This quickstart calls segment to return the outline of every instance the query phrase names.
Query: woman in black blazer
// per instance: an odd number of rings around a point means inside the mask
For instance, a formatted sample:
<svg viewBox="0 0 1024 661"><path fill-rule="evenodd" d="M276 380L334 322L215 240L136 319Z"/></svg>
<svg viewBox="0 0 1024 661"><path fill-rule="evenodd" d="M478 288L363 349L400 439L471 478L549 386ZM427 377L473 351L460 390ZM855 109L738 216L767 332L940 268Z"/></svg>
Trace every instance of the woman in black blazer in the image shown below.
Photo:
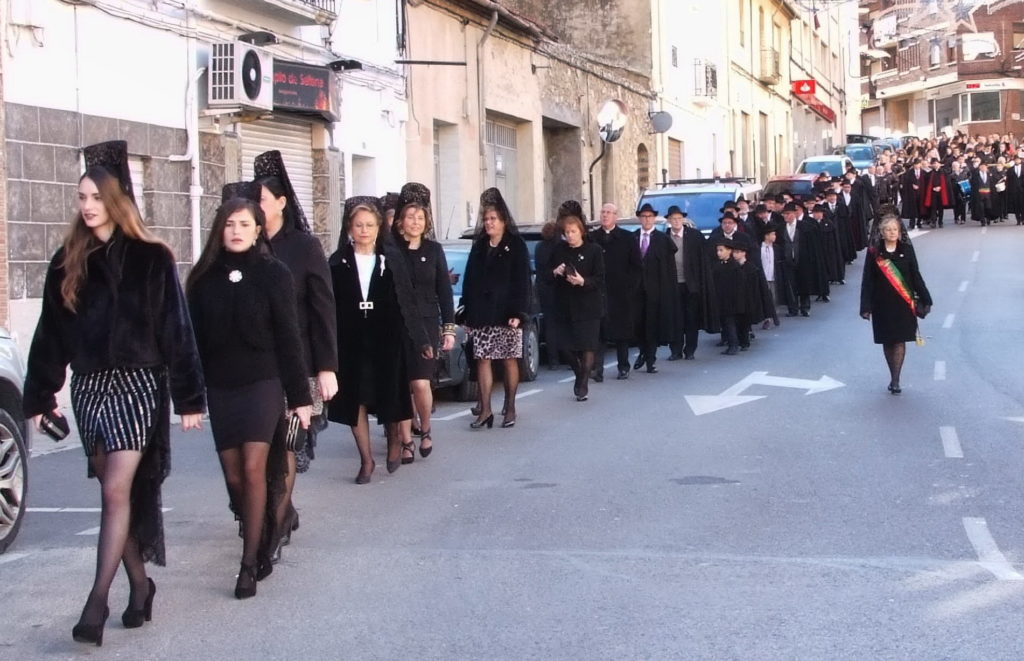
<svg viewBox="0 0 1024 661"><path fill-rule="evenodd" d="M481 194L479 219L473 246L467 261L461 302L465 311L465 323L469 330L477 363L481 411L471 426L474 430L494 425L490 399L493 383L492 360L502 360L504 368L505 412L501 427L512 427L516 421L515 398L519 380L518 359L522 357L523 345L522 325L528 318L531 285L528 250L498 189L490 187Z"/></svg>
<svg viewBox="0 0 1024 661"><path fill-rule="evenodd" d="M418 308L418 312L433 350L450 351L455 344L454 301L447 263L441 244L426 238L433 233L429 190L422 184L411 182L403 186L398 201L398 210L392 230L406 259ZM434 358L425 358L418 349L410 344L408 350L410 388L412 395L414 408L419 420L420 453L425 459L432 452L431 417L433 402L431 381L437 368ZM411 420L401 423L403 446L402 463L412 463L414 455L411 437L413 426Z"/></svg>
<svg viewBox="0 0 1024 661"><path fill-rule="evenodd" d="M588 399L588 385L596 351L599 347L600 323L604 313L604 262L602 249L587 239L585 220L581 205L575 201L568 201L562 204L558 212L558 226L566 241L555 246L552 256L556 309L554 321L559 327L559 335L572 358L571 364L575 374L574 393L578 402Z"/></svg>
<svg viewBox="0 0 1024 661"><path fill-rule="evenodd" d="M338 249L329 259L336 306L339 361L338 394L328 405L329 420L350 426L361 460L361 468L356 478L356 484L368 484L375 466L370 449L368 414L373 413L379 422L386 425L388 442L387 469L390 474L400 468L402 451L399 424L412 418L412 408L409 393L408 356L402 348L409 344L416 346L423 358L432 359L433 350L422 324L404 257L383 229L384 217L376 197L353 197L346 200Z"/></svg>

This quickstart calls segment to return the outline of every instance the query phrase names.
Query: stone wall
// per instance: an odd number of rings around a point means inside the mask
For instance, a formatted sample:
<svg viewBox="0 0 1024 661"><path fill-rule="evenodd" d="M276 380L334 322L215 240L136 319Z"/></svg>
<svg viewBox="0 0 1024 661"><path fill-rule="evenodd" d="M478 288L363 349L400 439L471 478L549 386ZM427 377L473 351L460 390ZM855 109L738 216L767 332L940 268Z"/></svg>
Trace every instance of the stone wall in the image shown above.
<svg viewBox="0 0 1024 661"><path fill-rule="evenodd" d="M188 149L185 130L7 102L5 109L7 172L9 295L11 300L40 297L48 261L60 245L76 206L78 180L82 172L81 147L112 139L128 140L130 154L143 158L143 182L140 202L147 225L170 245L180 262L191 262L189 198L190 171L188 161L171 161L168 156L184 154Z"/></svg>

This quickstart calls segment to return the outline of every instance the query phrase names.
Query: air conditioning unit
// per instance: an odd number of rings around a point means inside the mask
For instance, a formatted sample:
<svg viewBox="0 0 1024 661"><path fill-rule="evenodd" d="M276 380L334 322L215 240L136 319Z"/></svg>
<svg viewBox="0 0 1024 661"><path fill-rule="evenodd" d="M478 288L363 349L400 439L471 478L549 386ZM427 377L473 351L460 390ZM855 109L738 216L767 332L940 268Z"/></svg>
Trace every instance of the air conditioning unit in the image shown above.
<svg viewBox="0 0 1024 661"><path fill-rule="evenodd" d="M241 41L225 41L211 43L210 62L208 77L208 104L210 108L239 107L266 110L273 109L273 57L268 52Z"/></svg>

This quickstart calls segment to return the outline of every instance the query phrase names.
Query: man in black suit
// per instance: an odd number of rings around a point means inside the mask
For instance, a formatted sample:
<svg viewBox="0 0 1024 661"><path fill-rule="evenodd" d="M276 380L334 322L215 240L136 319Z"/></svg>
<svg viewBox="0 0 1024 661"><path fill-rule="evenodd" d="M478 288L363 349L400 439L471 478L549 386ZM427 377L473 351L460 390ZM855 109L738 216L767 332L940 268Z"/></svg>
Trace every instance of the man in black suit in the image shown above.
<svg viewBox="0 0 1024 661"><path fill-rule="evenodd" d="M811 304L810 295L828 296L827 275L824 271L816 227L807 220L797 222L798 208L796 204L790 203L784 206L783 211L784 224L777 230L777 241L783 253L783 264L785 280L783 295L788 311L787 316L792 317L799 315L808 317Z"/></svg>
<svg viewBox="0 0 1024 661"><path fill-rule="evenodd" d="M989 225L995 218L993 195L993 191L994 180L988 169L988 164L982 161L971 177L971 216L972 220L980 221L983 227Z"/></svg>
<svg viewBox="0 0 1024 661"><path fill-rule="evenodd" d="M907 220L909 229L915 229L921 220L923 205L923 198L925 191L925 174L921 167L921 158L915 158L912 166L903 176L900 183L900 190L902 202L901 216Z"/></svg>
<svg viewBox="0 0 1024 661"><path fill-rule="evenodd" d="M676 248L674 255L676 274L676 296L673 321L670 361L682 359L693 360L698 343L700 329L708 327L708 303L707 289L710 285L709 270L703 234L687 222L685 213L677 206L671 206L665 215L669 225L669 236Z"/></svg>
<svg viewBox="0 0 1024 661"><path fill-rule="evenodd" d="M1006 188L1008 207L1007 212L1014 214L1017 225L1024 225L1024 167L1019 153L1014 157L1013 161L1006 170Z"/></svg>
<svg viewBox="0 0 1024 661"><path fill-rule="evenodd" d="M659 345L670 343L672 335L672 324L676 282L675 245L667 235L655 228L657 212L649 203L645 203L637 213L642 227L635 232L635 240L641 255L641 274L637 308L637 336L640 352L632 368L639 369L646 363L648 373L656 373L656 352Z"/></svg>
<svg viewBox="0 0 1024 661"><path fill-rule="evenodd" d="M640 281L641 263L640 252L633 233L617 226L618 210L615 204L607 203L602 206L600 220L601 226L589 232L589 239L602 248L604 254L605 270L604 288L606 309L605 316L602 320L600 349L595 359L593 377L596 382L603 382L605 348L609 342L616 346L619 380L626 379L629 373L629 346L635 335L635 304Z"/></svg>

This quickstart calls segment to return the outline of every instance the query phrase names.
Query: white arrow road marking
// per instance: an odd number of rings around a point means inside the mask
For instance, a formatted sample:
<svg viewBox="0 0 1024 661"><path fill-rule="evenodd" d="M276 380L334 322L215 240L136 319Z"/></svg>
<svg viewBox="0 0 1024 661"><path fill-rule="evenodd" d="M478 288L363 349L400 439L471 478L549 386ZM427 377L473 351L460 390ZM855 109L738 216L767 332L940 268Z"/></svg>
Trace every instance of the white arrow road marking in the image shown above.
<svg viewBox="0 0 1024 661"><path fill-rule="evenodd" d="M1004 419L1008 420L1008 421L1024 423L1024 417L1004 417Z"/></svg>
<svg viewBox="0 0 1024 661"><path fill-rule="evenodd" d="M949 329L953 326L955 319L955 313L949 313L945 318L941 328L945 329Z"/></svg>
<svg viewBox="0 0 1024 661"><path fill-rule="evenodd" d="M940 381L946 379L946 361L936 361L934 368L934 380Z"/></svg>
<svg viewBox="0 0 1024 661"><path fill-rule="evenodd" d="M978 262L980 257L980 251L975 250L977 251L974 251L971 258L971 262L974 263ZM984 228L983 227L982 232L982 233L986 233L988 229Z"/></svg>
<svg viewBox="0 0 1024 661"><path fill-rule="evenodd" d="M76 536L83 536L98 535L100 531L100 527L93 527L76 533Z"/></svg>
<svg viewBox="0 0 1024 661"><path fill-rule="evenodd" d="M743 391L752 386L757 385L793 388L806 390L805 395L823 392L844 386L845 384L827 376L814 380L775 376L770 375L766 372L753 372L718 395L688 395L684 397L695 415L702 415L764 398L766 396L752 396L742 395Z"/></svg>
<svg viewBox="0 0 1024 661"><path fill-rule="evenodd" d="M1008 580L1017 581L1024 580L1024 576L1017 572L1000 551L989 531L986 520L979 517L963 517L963 524L968 537L978 556L980 565L1001 580Z"/></svg>
<svg viewBox="0 0 1024 661"><path fill-rule="evenodd" d="M966 292L969 286L969 280L965 280L960 283L958 290L960 292Z"/></svg>

